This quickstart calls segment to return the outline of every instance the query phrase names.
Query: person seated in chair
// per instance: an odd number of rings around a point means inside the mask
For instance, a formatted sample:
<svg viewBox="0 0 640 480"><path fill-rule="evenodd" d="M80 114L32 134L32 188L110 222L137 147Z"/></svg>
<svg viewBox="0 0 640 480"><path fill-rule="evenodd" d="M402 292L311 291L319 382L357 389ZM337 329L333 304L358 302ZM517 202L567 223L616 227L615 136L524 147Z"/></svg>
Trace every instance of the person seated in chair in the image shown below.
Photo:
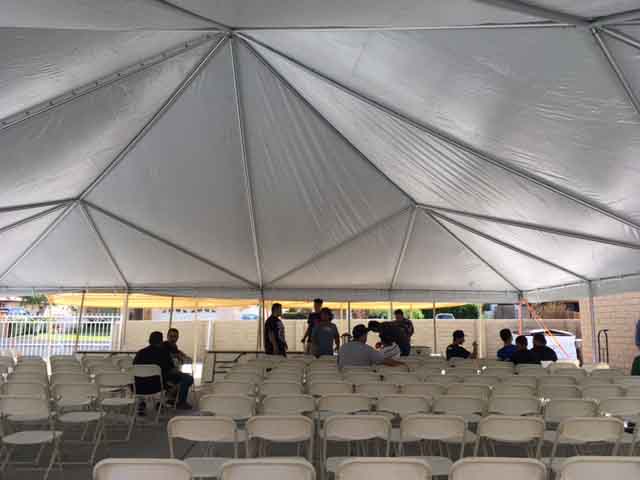
<svg viewBox="0 0 640 480"><path fill-rule="evenodd" d="M528 350L528 342L526 336L521 335L516 338L515 342L516 346L516 351L512 353L510 360L512 362L516 365L521 364L532 364L539 363L534 359L530 350Z"/></svg>
<svg viewBox="0 0 640 480"><path fill-rule="evenodd" d="M167 340L163 345L169 352L175 369L167 375L167 383L175 385L178 389L176 407L182 409L189 409L189 405L187 402L189 391L194 382L192 375L182 372L182 366L186 363L192 362L192 359L178 348L177 344L179 337L179 331L175 328L170 328L167 333Z"/></svg>
<svg viewBox="0 0 640 480"><path fill-rule="evenodd" d="M462 346L465 341L465 336L464 331L460 330L454 331L452 336L453 342L447 347L446 352L446 359L449 360L452 358L476 359L478 351L476 342L472 342L473 350L471 353Z"/></svg>
<svg viewBox="0 0 640 480"><path fill-rule="evenodd" d="M538 332L533 335L533 348L531 349L531 353L534 359L538 363L545 361L549 361L556 362L558 359L557 355L554 350L547 346L547 342L544 333Z"/></svg>

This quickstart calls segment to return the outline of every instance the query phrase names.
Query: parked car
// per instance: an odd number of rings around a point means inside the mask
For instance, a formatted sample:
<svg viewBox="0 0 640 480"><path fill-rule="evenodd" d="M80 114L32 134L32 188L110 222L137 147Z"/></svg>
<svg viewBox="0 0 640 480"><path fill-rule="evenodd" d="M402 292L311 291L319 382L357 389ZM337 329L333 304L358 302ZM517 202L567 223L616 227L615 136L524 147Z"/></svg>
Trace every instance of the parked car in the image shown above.
<svg viewBox="0 0 640 480"><path fill-rule="evenodd" d="M532 336L536 333L545 333L545 337L547 342L547 346L554 350L559 360L577 360L578 358L576 346L576 336L570 332L553 329L548 330L553 336L549 335L544 329L535 329L529 331L526 335L529 348L533 346Z"/></svg>
<svg viewBox="0 0 640 480"><path fill-rule="evenodd" d="M451 313L440 313L436 314L436 320L455 320L455 316Z"/></svg>

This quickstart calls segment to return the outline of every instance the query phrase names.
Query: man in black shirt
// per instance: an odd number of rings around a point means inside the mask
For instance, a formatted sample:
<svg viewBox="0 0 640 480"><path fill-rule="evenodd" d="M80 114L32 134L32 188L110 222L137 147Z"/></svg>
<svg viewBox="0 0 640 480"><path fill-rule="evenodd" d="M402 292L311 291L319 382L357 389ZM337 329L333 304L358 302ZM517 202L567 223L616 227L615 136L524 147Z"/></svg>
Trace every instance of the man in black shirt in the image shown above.
<svg viewBox="0 0 640 480"><path fill-rule="evenodd" d="M265 321L264 336L264 350L267 355L274 355L285 356L288 349L285 337L285 327L280 317L282 314L282 305L279 303L273 303L271 310L271 316Z"/></svg>
<svg viewBox="0 0 640 480"><path fill-rule="evenodd" d="M539 332L533 335L533 347L531 351L534 360L538 363L545 361L550 361L555 362L558 360L557 355L554 350L547 346L546 338L544 334Z"/></svg>
<svg viewBox="0 0 640 480"><path fill-rule="evenodd" d="M410 352L410 340L404 328L393 321L389 322L380 322L373 320L368 323L368 330L378 333L382 337L384 336L388 341L396 343L402 352Z"/></svg>
<svg viewBox="0 0 640 480"><path fill-rule="evenodd" d="M395 323L403 329L407 335L408 341L404 349L401 346L401 356L409 356L411 349L410 343L415 331L412 321L404 316L403 310L399 309L394 311Z"/></svg>
<svg viewBox="0 0 640 480"><path fill-rule="evenodd" d="M512 353L511 360L515 365L522 364L533 364L538 363L533 357L531 351L527 349L528 345L527 337L521 335L516 338L515 342L516 346L516 351Z"/></svg>
<svg viewBox="0 0 640 480"><path fill-rule="evenodd" d="M474 359L477 358L477 343L473 341L473 352L470 352L463 347L462 346L465 340L465 333L461 330L457 330L453 332L453 343L447 347L446 352L446 359L448 360L452 358L463 358L465 359L470 358Z"/></svg>
<svg viewBox="0 0 640 480"><path fill-rule="evenodd" d="M309 314L307 322L307 328L303 337L301 341L305 346L305 353L310 353L311 337L314 328L320 321L320 313L322 309L323 303L323 299L319 298L315 298L313 302L313 311Z"/></svg>

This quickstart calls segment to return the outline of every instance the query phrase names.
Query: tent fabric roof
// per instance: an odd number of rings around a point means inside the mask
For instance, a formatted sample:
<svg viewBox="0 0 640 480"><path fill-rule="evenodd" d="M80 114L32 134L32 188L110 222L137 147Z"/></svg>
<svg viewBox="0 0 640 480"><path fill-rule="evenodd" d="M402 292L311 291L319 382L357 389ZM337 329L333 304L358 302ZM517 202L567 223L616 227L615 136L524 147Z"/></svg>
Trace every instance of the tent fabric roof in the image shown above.
<svg viewBox="0 0 640 480"><path fill-rule="evenodd" d="M640 179L640 11L635 0L577 1L454 0L446 2L359 0L330 1L248 0L56 0L45 7L33 0L12 0L4 3L0 27L0 72L0 257L0 289L10 292L96 290L219 297L308 299L321 294L332 299L414 301L512 301L521 294L540 300L637 289L640 278L640 197L633 191Z"/></svg>

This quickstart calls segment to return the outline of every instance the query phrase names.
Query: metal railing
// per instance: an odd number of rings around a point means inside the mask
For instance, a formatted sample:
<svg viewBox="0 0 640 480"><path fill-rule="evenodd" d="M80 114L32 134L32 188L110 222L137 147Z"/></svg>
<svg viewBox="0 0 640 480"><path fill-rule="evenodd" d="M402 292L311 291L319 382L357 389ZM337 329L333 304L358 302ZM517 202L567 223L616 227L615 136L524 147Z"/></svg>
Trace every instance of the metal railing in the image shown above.
<svg viewBox="0 0 640 480"><path fill-rule="evenodd" d="M78 326L77 317L69 316L49 316L28 315L24 316L14 316L0 317L0 349L3 353L10 352L15 355L36 355L48 358L53 355L64 355L73 354L76 350L105 351L112 350L117 344L117 337L121 319L119 315L85 315Z"/></svg>

